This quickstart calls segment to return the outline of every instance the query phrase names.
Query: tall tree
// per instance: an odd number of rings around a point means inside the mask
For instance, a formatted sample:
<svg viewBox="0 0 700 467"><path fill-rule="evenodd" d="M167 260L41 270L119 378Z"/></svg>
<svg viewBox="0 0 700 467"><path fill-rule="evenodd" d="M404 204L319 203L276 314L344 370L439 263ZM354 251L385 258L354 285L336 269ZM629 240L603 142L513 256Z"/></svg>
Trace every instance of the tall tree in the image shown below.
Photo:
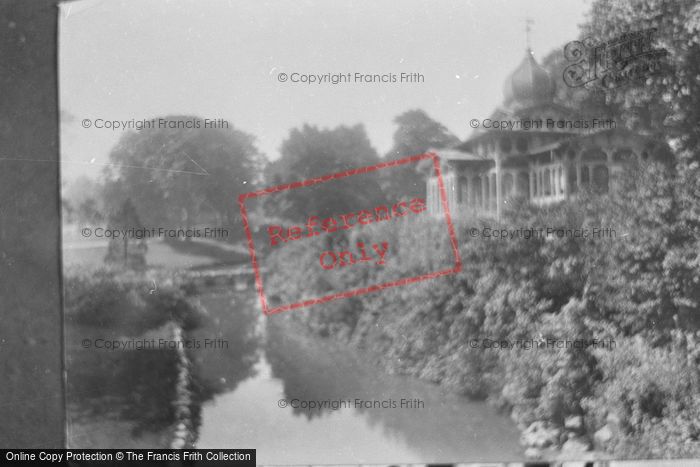
<svg viewBox="0 0 700 467"><path fill-rule="evenodd" d="M314 126L305 125L300 129L292 129L281 147L281 158L270 165L267 172L268 179L273 183L288 183L376 164L381 160L370 142L362 125L356 125L352 127L340 126L333 129L320 129ZM268 203L268 210L284 218L312 215L330 215L370 208L386 200L378 182L377 172L370 174L362 174L315 185L299 190L290 190L283 195L284 201L280 202L279 197L275 197L274 205Z"/></svg>
<svg viewBox="0 0 700 467"><path fill-rule="evenodd" d="M206 128L202 119L188 116L171 116L162 118L169 122L188 122L190 127L145 129L138 132L127 132L110 153L110 160L114 165L108 169L105 199L113 209L128 197L132 199L137 207L139 215L146 225L188 226L198 221L201 213L216 216L220 225L231 225L237 221L238 210L235 199L239 194L250 190L260 178L262 167L262 158L255 146L253 136L233 128L224 129Z"/></svg>
<svg viewBox="0 0 700 467"><path fill-rule="evenodd" d="M445 126L429 117L425 111L417 109L407 111L396 117L394 121L398 126L394 134L394 143L392 148L384 158L392 160L423 153L431 149L438 149L452 146L458 143L459 139L451 133ZM425 178L429 168L424 164L410 164L385 172L383 187L389 198L394 199L410 196L425 196Z"/></svg>
<svg viewBox="0 0 700 467"><path fill-rule="evenodd" d="M126 233L131 229L139 230L144 227L140 220L135 207L131 199L127 199L119 208L109 216L107 229L113 232L120 232L120 236L114 235L110 238L108 245L108 251L104 262L119 264L132 269L143 269L146 264L146 260L145 256L147 249L145 238L139 239Z"/></svg>
<svg viewBox="0 0 700 467"><path fill-rule="evenodd" d="M660 315L653 323L671 319L682 329L697 329L700 298L697 285L700 278L700 189L698 182L700 171L700 4L695 0L637 0L626 2L595 0L588 19L582 27L582 37L590 37L597 42L609 41L634 31L654 29L654 49L666 49L667 54L656 72L605 91L610 101L619 106L622 118L628 125L667 141L674 153L677 164L675 173L669 174L651 167L634 181L638 186L626 190L631 198L627 212L636 214L631 225L639 232L640 243L630 242L610 256L618 262L619 271L636 270L629 267L637 260L639 272L624 284L633 299L631 309L637 313L641 308L639 297L646 297L644 305Z"/></svg>
<svg viewBox="0 0 700 467"><path fill-rule="evenodd" d="M695 0L636 0L632 1L594 0L587 22L582 27L582 37L591 37L596 43L611 40L630 32L654 28L655 48L664 49L668 52L658 72L650 74L643 79L629 82L606 91L611 101L623 105L623 119L661 138L667 138L672 146L691 151L682 153L685 159L700 161L700 77L700 4Z"/></svg>

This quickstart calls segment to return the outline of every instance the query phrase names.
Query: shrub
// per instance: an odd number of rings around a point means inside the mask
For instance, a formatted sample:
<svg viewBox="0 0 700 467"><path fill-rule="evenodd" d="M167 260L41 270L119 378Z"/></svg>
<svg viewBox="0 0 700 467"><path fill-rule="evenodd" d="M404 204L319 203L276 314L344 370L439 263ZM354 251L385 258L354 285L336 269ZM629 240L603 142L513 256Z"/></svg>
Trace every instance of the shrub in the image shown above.
<svg viewBox="0 0 700 467"><path fill-rule="evenodd" d="M602 384L596 388L594 395L583 402L597 429L608 423L610 414L619 421L619 429L609 448L619 457L697 457L700 453L700 366L697 357L697 345L684 343L677 337L669 348L654 348L639 335L632 338L620 337L616 338L618 351L596 351L602 373Z"/></svg>
<svg viewBox="0 0 700 467"><path fill-rule="evenodd" d="M590 435L607 423L608 409L621 419L621 427L608 449L624 457L698 456L700 410L698 372L700 361L700 320L698 311L700 271L698 249L700 242L700 166L692 166L679 179L667 166L652 163L631 167L622 178L619 196L605 197L582 191L574 202L543 208L519 204L510 206L503 222L473 219L458 226L463 272L363 296L354 301L334 302L292 315L316 332L345 339L378 355L387 368L434 381L465 395L488 398L497 405L511 410L511 415L522 428L539 421L561 429L568 416L582 415ZM449 245L439 234L445 230L441 221L427 220L408 229L398 224L373 226L363 234L380 234L398 247L398 268L407 276L432 271L450 255ZM285 257L283 252L273 258L274 280L288 284L288 290L323 290L331 285L311 262L317 260L310 250ZM505 240L470 236L468 229L485 227L511 229L552 226L572 229L613 228L617 236L610 238L516 238ZM489 351L470 347L471 340L490 339L615 340L615 348L556 348ZM381 269L347 270L348 283L376 284L386 277ZM435 241L423 245L425 237Z"/></svg>
<svg viewBox="0 0 700 467"><path fill-rule="evenodd" d="M65 281L65 307L67 320L78 324L114 328L126 333L141 333L147 330L159 327L169 321L173 321L181 325L185 330L199 327L206 313L190 295L193 289L191 284L176 276L160 273L149 276L141 273L119 271L115 269L105 268L94 271L89 271L67 275Z"/></svg>

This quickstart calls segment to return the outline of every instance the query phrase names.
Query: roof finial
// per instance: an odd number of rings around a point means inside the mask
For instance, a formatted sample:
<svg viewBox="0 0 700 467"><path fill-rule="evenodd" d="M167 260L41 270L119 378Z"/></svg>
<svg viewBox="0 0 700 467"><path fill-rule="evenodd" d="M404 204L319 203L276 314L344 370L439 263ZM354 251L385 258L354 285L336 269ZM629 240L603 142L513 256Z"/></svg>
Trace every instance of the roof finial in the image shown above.
<svg viewBox="0 0 700 467"><path fill-rule="evenodd" d="M526 40L526 44L528 52L531 53L531 39L530 41L531 25L535 23L533 22L535 21L530 18L526 18L525 20Z"/></svg>

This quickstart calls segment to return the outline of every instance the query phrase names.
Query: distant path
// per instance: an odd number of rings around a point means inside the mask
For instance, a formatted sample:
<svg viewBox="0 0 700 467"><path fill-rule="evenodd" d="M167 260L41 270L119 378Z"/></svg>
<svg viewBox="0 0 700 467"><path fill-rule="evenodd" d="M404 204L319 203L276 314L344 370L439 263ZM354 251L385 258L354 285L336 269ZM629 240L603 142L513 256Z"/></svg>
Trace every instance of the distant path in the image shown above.
<svg viewBox="0 0 700 467"><path fill-rule="evenodd" d="M249 253L247 247L242 243L233 244L206 238L200 238L195 241L197 243L204 243L213 246L215 246L223 250L234 252L246 255L250 254Z"/></svg>
<svg viewBox="0 0 700 467"><path fill-rule="evenodd" d="M99 248L101 247L106 248L108 245L108 240L86 240L82 241L77 241L63 242L63 250L75 250L95 248Z"/></svg>
<svg viewBox="0 0 700 467"><path fill-rule="evenodd" d="M209 239L201 239L192 240L193 243L198 244L198 243L205 244L216 247L222 250L244 254L248 255L248 249L242 244L232 244ZM109 242L108 240L96 240L84 239L86 240L74 241L69 241L63 242L63 249L83 249L101 247L107 247ZM158 242L161 240L148 240L149 244Z"/></svg>
<svg viewBox="0 0 700 467"><path fill-rule="evenodd" d="M172 242L166 242L156 239L147 240L148 248L146 255L147 266L183 270L195 269L200 270L209 268L216 269L229 268L245 264L249 266L248 252L246 247L241 244L231 244L209 239L198 238L190 241ZM104 264L103 260L106 254L109 243L109 239L83 238L74 238L67 239L64 235L63 248L63 260L65 266L92 267L99 267Z"/></svg>

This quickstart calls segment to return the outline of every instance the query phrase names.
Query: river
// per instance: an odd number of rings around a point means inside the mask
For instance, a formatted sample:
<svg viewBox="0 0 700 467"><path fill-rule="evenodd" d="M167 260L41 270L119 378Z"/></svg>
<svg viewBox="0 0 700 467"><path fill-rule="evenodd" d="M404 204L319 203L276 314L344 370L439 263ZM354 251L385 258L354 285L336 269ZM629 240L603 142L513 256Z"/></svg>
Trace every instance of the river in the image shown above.
<svg viewBox="0 0 700 467"><path fill-rule="evenodd" d="M233 389L218 394L203 404L197 447L205 448L232 447L256 447L259 464L293 464L404 463L445 463L461 461L500 461L522 459L524 455L518 442L519 432L508 418L482 402L475 402L447 392L435 385L413 378L389 375L367 362L368 358L330 340L311 337L280 315L265 317L259 316L255 334L259 340L252 372ZM322 409L301 407L311 401L327 406ZM248 297L247 306L258 308ZM237 313L235 307L228 312Z"/></svg>
<svg viewBox="0 0 700 467"><path fill-rule="evenodd" d="M204 327L188 332L186 337L201 344L197 349L188 350L188 410L174 410L181 402L178 387L179 371L175 354L167 350L96 351L76 344L87 337L105 336L106 330L67 327L68 403L68 445L77 448L169 447L178 431L187 445L202 448L257 448L257 464L301 464L438 463L520 460L525 456L518 442L519 432L509 418L486 404L448 393L438 386L414 378L390 375L370 363L370 358L332 340L311 336L282 314L264 318L259 311L254 290L233 291L225 288L208 290L199 298L209 317ZM323 408L302 408L311 401L327 405ZM182 414L190 414L188 420L181 420ZM314 312L310 309L288 313Z"/></svg>

